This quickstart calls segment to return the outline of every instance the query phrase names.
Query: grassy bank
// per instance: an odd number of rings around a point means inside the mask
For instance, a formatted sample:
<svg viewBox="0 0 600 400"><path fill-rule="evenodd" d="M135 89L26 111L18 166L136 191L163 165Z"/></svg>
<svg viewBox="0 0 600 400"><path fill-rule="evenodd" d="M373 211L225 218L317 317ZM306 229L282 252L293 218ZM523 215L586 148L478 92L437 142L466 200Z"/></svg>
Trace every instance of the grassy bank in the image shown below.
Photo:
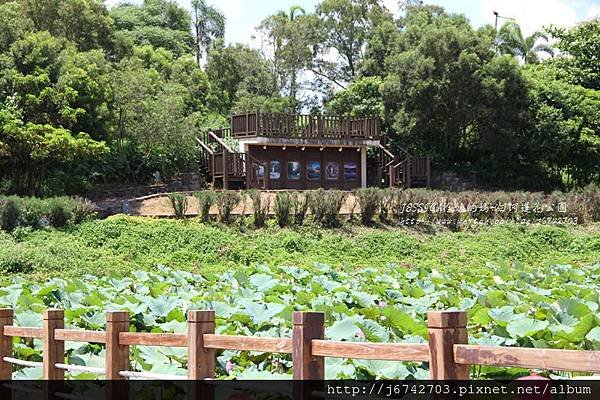
<svg viewBox="0 0 600 400"><path fill-rule="evenodd" d="M158 263L174 268L201 273L217 273L256 264L291 265L312 268L317 263L324 263L340 269L352 270L367 266L380 267L395 262L403 267L460 268L479 267L489 261L498 262L516 261L532 266L554 263L589 264L600 261L600 226L596 224L585 227L530 227L511 225L483 228L476 232L453 233L448 231L426 232L412 228L378 229L353 227L348 230L326 230L315 228L287 229L271 228L243 232L235 228L205 225L195 220L179 221L116 216L103 221L91 221L64 230L50 229L38 230L18 229L11 234L0 232L0 274L20 273L39 278L51 276L79 276L84 273L103 275L115 273L126 274L138 270L153 270Z"/></svg>

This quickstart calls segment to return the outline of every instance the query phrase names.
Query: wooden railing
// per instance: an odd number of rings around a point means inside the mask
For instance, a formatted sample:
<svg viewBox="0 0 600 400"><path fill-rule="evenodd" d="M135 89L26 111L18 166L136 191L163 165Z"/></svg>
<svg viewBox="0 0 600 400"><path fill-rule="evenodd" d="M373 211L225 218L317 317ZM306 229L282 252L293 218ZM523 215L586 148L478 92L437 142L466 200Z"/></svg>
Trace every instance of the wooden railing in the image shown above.
<svg viewBox="0 0 600 400"><path fill-rule="evenodd" d="M259 136L290 138L300 138L367 139L379 139L379 119L374 117L368 118L358 118L342 116L309 115L270 113L262 113L257 112L231 116L231 132L234 137L239 138Z"/></svg>
<svg viewBox="0 0 600 400"><path fill-rule="evenodd" d="M163 380L188 379L193 380L213 378L215 374L215 349L292 354L292 370L294 379L304 380L325 379L325 357L398 361L429 362L430 379L469 380L469 366L474 365L490 365L504 367L591 372L600 372L600 351L566 350L469 345L467 334L467 313L463 311L432 311L428 313L428 343L390 343L344 342L325 340L324 314L319 312L293 312L291 338L275 338L215 335L215 311L188 311L188 327L187 334L130 332L129 313L124 311L106 312L106 331L95 331L64 329L64 311L55 309L44 311L42 328L21 327L13 326L13 309L0 309L0 380L11 380L13 366L43 368L43 379L64 379L65 371L81 371L103 375L109 380L123 380L129 378L141 378ZM187 376L157 374L130 370L130 346L138 345L179 347L188 348ZM105 368L65 364L65 341L100 343L106 346ZM13 357L13 337L42 339L43 343L42 362L17 359Z"/></svg>
<svg viewBox="0 0 600 400"><path fill-rule="evenodd" d="M423 157L415 157L403 148L398 148L394 151L398 154L393 153L380 143L380 174L387 174L387 182L390 187L411 187L415 180L428 188L430 187L431 173L431 161L429 156Z"/></svg>
<svg viewBox="0 0 600 400"><path fill-rule="evenodd" d="M246 174L246 154L242 152L237 151L229 146L223 139L229 137L229 129L220 129L222 130L208 131L203 140L198 140L202 150L201 157L210 157L210 169L213 179L213 184L216 177L222 177L223 181L223 188L227 190L229 178L243 178Z"/></svg>

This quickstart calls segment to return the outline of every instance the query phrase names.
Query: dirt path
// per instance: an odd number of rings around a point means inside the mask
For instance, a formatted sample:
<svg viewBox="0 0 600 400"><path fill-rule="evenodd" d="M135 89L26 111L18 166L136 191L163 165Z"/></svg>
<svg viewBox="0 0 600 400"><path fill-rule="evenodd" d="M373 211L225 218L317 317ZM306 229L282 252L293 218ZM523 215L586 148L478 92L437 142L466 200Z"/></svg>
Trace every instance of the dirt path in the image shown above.
<svg viewBox="0 0 600 400"><path fill-rule="evenodd" d="M168 194L157 194L129 201L129 214L136 216L159 217L173 217L174 215L171 204L168 198ZM359 210L353 193L349 193L341 210L340 214L348 214L352 213L353 207L355 213ZM244 214L248 215L253 213L252 200L247 196L245 196L245 202L241 203L233 210L233 214L239 215ZM198 200L189 194L187 200L188 206L187 216L198 216ZM261 192L263 202L268 202L270 206L269 214L274 214L273 207L274 201L277 191L268 191L266 192ZM210 211L211 216L218 214L217 207L213 205Z"/></svg>

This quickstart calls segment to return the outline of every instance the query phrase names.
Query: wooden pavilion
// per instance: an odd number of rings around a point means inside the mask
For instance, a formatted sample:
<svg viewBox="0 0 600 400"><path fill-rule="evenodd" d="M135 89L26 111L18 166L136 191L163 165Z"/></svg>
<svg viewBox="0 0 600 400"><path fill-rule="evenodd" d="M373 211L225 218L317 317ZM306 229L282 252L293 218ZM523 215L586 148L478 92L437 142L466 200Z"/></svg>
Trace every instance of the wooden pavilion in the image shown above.
<svg viewBox="0 0 600 400"><path fill-rule="evenodd" d="M382 184L392 187L430 186L430 157L415 157L402 149L391 150L382 144L379 118L363 118L336 116L307 115L253 112L231 116L230 127L205 131L196 139L199 147L201 167L215 188L236 188L281 189L300 190L326 188L348 190L367 186L367 146L375 147L378 152L377 177Z"/></svg>

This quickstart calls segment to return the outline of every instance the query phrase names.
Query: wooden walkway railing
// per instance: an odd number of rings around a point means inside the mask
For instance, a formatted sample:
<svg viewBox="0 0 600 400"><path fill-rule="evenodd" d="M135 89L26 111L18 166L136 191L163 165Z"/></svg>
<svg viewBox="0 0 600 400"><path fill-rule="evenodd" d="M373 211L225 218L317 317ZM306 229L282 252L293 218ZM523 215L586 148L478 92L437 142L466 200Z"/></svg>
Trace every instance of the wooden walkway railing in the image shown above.
<svg viewBox="0 0 600 400"><path fill-rule="evenodd" d="M107 380L124 380L128 378L141 378L163 380L187 379L197 380L214 378L215 372L215 350L220 349L291 354L293 378L299 380L320 380L325 378L325 357L399 361L429 362L430 379L469 380L469 366L474 365L487 365L536 369L588 372L600 372L600 351L566 350L469 345L467 334L467 313L462 311L433 311L428 313L429 343L390 343L344 342L325 340L324 314L316 312L293 312L292 338L274 338L215 335L215 311L200 311L192 310L188 312L188 330L186 334L129 332L129 313L122 311L106 312L106 331L89 331L64 328L64 314L62 310L52 309L44 312L42 328L21 327L13 326L13 309L0 309L0 380L11 380L13 365L25 367L42 367L44 379L63 380L66 371L81 371L104 375ZM179 347L188 348L188 376L168 375L130 370L130 346L137 345ZM100 343L106 345L106 358L104 368L65 364L65 341ZM13 357L13 337L43 339L43 362L20 360Z"/></svg>
<svg viewBox="0 0 600 400"><path fill-rule="evenodd" d="M380 134L380 122L378 117L367 117L361 118L345 116L310 115L297 114L267 113L256 112L236 115L231 115L231 134L237 138L260 136L287 138L305 138L356 139L378 139Z"/></svg>

